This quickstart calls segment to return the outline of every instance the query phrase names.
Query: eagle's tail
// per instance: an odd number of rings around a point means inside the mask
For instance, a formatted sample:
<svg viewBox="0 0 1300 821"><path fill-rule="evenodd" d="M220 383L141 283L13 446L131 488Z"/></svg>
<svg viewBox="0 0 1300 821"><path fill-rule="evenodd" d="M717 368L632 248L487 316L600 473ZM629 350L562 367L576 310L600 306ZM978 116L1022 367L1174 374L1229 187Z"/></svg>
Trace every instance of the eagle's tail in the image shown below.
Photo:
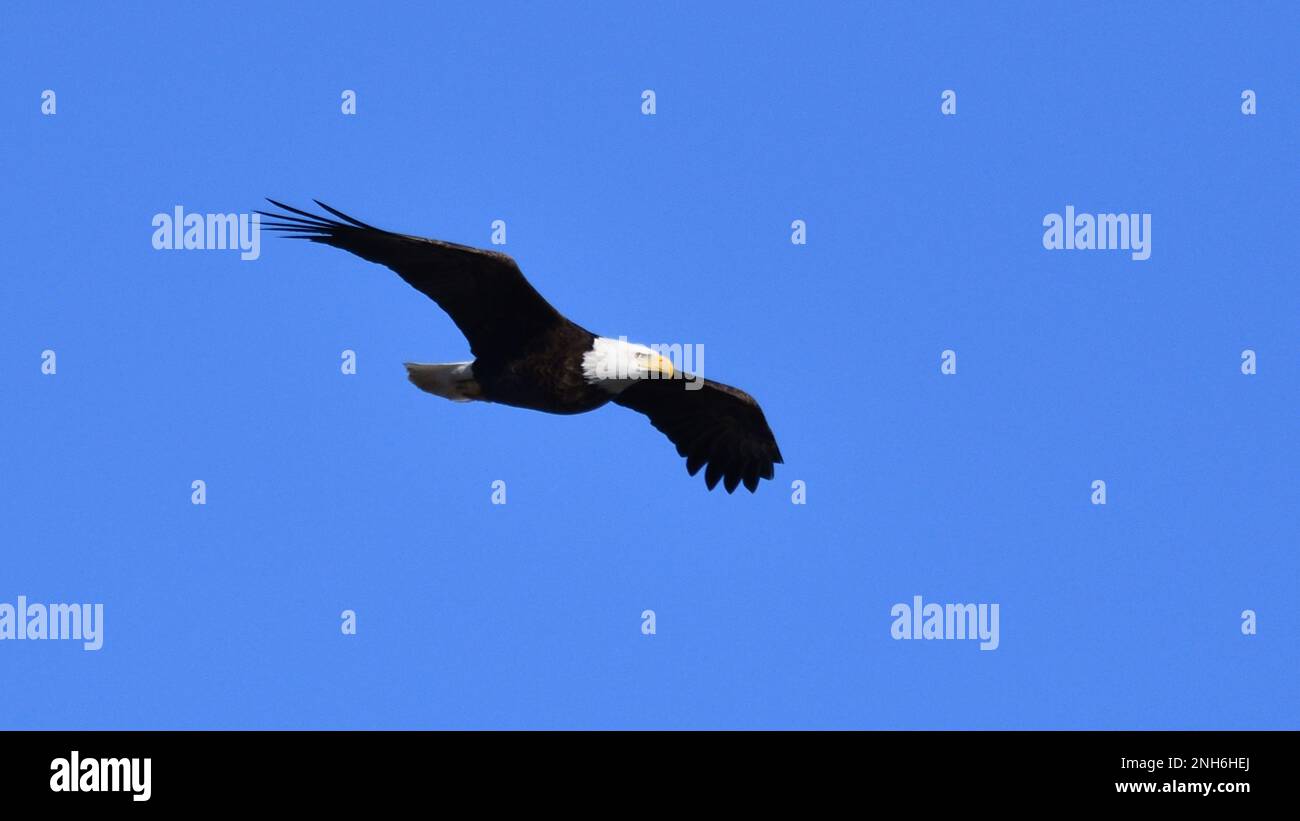
<svg viewBox="0 0 1300 821"><path fill-rule="evenodd" d="M404 364L408 373L408 379L423 391L455 401L465 402L481 398L481 389L474 377L471 362L436 364L408 363Z"/></svg>

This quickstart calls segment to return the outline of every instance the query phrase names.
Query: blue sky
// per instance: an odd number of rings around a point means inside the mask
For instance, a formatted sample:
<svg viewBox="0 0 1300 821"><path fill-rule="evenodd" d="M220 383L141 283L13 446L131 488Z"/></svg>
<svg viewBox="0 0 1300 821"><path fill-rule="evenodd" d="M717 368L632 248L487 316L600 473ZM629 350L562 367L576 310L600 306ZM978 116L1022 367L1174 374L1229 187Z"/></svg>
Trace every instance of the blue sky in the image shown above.
<svg viewBox="0 0 1300 821"><path fill-rule="evenodd" d="M1239 8L1045 4L760 6L332 3L309 15L286 3L134 8L6 4L0 34L6 272L0 283L0 601L103 602L105 647L86 652L75 642L0 641L0 728L427 728L458 727L1251 728L1300 726L1296 434L1300 363L1295 237L1298 11L1284 3ZM467 345L448 318L394 274L339 251L263 237L260 259L243 263L233 251L154 251L151 218L161 211L248 212L268 195L300 205L315 197L380 226L487 247L492 220L506 220L509 252L547 298L578 323L609 336L704 345L707 376L745 388L761 401L787 461L756 495L709 493L644 418L615 406L574 418L442 401L408 385L401 362L468 359ZM1065 209L1152 214L1152 254L1044 250L1042 218ZM1001 645L891 639L891 607L918 594L931 603L998 603ZM1258 115L1241 114L1241 90L1257 92ZM358 373L339 373L342 350L357 351ZM340 113L342 90L357 91L357 115ZM792 220L807 221L807 245L790 243ZM939 373L943 350L958 352L957 374ZM191 505L192 480L207 482L207 505ZM957 91L956 116L939 112L944 89ZM506 481L508 504L491 505L491 482ZM342 610L357 612L357 635L341 634ZM1107 482L1107 505L1089 503L1095 479ZM1257 351L1258 374L1240 373L1246 348ZM656 635L641 634L642 610L656 611ZM641 115L642 90L656 91L656 114ZM56 114L41 114L42 90L57 92ZM41 374L44 349L57 352L57 374ZM1245 609L1258 613L1258 634L1242 635ZM806 482L807 504L791 504L792 481Z"/></svg>

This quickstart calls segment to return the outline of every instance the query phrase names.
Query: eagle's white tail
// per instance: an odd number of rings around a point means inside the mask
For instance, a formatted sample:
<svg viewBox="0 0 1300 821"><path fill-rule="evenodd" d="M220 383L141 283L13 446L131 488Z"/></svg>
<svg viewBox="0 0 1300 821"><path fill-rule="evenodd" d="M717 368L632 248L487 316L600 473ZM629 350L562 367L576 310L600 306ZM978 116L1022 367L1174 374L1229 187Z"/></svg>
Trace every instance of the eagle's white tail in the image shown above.
<svg viewBox="0 0 1300 821"><path fill-rule="evenodd" d="M409 380L423 391L455 401L470 401L481 398L481 388L474 378L471 362L437 364L409 363L404 363L407 370Z"/></svg>

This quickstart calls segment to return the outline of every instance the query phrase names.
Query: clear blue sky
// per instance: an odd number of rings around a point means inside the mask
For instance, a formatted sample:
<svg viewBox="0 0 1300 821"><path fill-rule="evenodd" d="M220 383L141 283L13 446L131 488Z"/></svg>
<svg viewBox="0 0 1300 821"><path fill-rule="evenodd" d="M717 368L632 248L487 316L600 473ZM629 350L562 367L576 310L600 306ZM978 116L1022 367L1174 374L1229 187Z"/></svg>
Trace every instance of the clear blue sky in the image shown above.
<svg viewBox="0 0 1300 821"><path fill-rule="evenodd" d="M733 6L690 4L336 4L308 12L288 4L127 7L7 3L0 15L1 168L6 182L0 317L0 601L103 602L105 647L89 653L73 642L0 642L0 726L14 728L864 727L869 728L1236 728L1300 726L1296 408L1300 402L1300 292L1296 263L1297 9L1285 3L1233 7L1111 4ZM487 246L492 220L507 221L508 251L561 311L600 334L705 345L707 376L746 388L762 402L787 461L757 495L708 493L646 419L614 406L578 418L444 402L407 384L401 362L468 359L466 342L439 309L388 271L336 250L264 237L257 262L219 251L154 251L151 218L161 211L248 212L267 195L301 205L314 196L383 227ZM1000 648L984 653L971 641L893 641L890 608L913 598L1000 605ZM1065 209L1153 214L1152 256L1043 249L1043 216ZM339 373L341 350L357 351L359 373ZM939 113L942 90L958 92L956 117ZM356 116L339 112L342 89L358 92ZM957 375L939 373L942 350L958 352ZM1258 93L1258 115L1240 113L1242 89ZM358 635L340 633L342 610L357 611ZM793 219L807 220L807 245L789 242ZM207 505L190 504L192 480L207 481ZM657 611L657 635L641 635L642 610ZM1107 505L1089 503L1093 480L1107 481ZM1258 374L1239 372L1245 348L1258 352ZM1258 613L1258 635L1241 634L1244 609ZM642 90L656 90L657 114L641 115ZM57 375L41 374L42 350L57 352ZM41 115L42 90L57 92L57 114ZM791 481L806 481L807 505L791 504ZM495 479L507 482L507 505L490 504Z"/></svg>

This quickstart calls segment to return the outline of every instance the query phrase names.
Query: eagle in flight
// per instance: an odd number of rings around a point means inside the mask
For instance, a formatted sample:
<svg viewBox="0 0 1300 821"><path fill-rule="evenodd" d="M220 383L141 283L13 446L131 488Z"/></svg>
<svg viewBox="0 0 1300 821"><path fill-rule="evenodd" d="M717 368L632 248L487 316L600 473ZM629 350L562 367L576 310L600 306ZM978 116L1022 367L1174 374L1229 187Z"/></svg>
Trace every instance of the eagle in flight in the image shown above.
<svg viewBox="0 0 1300 821"><path fill-rule="evenodd" d="M729 494L742 484L753 493L761 479L773 479L775 464L783 461L773 434L757 401L740 389L677 371L670 360L647 346L595 335L564 317L529 283L513 259L506 254L377 229L316 201L331 217L319 216L268 199L286 214L261 211L264 226L285 236L333 246L389 268L442 307L468 340L474 361L443 364L405 363L409 380L422 390L455 401L484 401L558 414L575 414L594 410L611 401L646 415L652 424L672 441L692 477L703 467L710 491L721 481Z"/></svg>

